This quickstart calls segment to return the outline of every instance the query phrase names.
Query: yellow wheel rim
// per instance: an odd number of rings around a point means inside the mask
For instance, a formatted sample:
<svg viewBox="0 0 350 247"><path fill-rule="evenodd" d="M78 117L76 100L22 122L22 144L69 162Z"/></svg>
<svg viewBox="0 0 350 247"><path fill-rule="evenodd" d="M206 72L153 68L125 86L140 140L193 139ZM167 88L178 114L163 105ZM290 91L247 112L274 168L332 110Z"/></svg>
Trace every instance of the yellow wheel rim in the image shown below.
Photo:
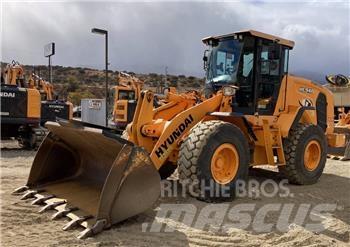
<svg viewBox="0 0 350 247"><path fill-rule="evenodd" d="M304 156L304 166L305 166L307 170L311 171L315 170L318 166L320 162L321 156L321 147L319 143L315 140L309 142L306 147L305 149Z"/></svg>
<svg viewBox="0 0 350 247"><path fill-rule="evenodd" d="M239 156L237 150L234 145L226 143L219 146L215 151L212 157L211 162L211 172L212 176L217 183L222 184L226 184L232 181L236 175L239 165Z"/></svg>

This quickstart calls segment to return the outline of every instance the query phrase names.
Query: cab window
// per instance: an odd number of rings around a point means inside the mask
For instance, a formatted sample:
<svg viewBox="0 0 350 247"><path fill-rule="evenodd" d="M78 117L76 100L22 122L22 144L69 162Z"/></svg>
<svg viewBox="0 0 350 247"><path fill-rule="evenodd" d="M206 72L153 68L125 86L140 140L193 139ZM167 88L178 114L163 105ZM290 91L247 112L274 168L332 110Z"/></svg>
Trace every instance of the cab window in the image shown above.
<svg viewBox="0 0 350 247"><path fill-rule="evenodd" d="M280 86L281 81L281 61L285 62L281 58L281 45L275 43L270 41L264 40L260 40L259 58L259 62L257 80L258 85L257 90L257 109L260 114L272 114L274 110Z"/></svg>
<svg viewBox="0 0 350 247"><path fill-rule="evenodd" d="M119 92L118 99L121 100L135 100L135 92L133 91L123 90L119 90Z"/></svg>

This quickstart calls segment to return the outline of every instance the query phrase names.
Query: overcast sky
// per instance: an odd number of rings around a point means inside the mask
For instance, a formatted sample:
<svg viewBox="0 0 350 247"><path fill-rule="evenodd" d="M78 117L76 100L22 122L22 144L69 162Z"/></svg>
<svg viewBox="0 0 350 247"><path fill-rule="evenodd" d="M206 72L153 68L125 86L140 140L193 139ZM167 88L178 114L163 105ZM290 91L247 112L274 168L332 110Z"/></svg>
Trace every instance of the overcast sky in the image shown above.
<svg viewBox="0 0 350 247"><path fill-rule="evenodd" d="M104 68L104 37L91 33L92 26L109 30L109 52L111 69L125 70L139 72L164 72L164 67L168 65L170 74L182 74L203 76L202 57L205 46L201 43L202 38L210 35L223 34L245 29L255 29L293 40L297 43L291 54L290 69L294 72L306 71L323 74L332 73L350 74L350 12L349 1L335 3L310 1L282 3L278 2L253 1L244 3L240 2L207 3L199 2L171 2L128 3L122 2L71 2L2 3L1 26L1 61L17 60L23 64L46 64L47 60L43 55L44 44L54 41L56 45L56 55L52 58L55 65Z"/></svg>

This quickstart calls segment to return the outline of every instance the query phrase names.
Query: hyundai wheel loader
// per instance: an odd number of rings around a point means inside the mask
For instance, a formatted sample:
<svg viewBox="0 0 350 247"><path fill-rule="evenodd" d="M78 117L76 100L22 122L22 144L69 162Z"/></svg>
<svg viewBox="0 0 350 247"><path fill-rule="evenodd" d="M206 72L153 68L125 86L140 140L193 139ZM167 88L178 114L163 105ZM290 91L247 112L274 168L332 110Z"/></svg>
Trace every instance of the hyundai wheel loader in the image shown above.
<svg viewBox="0 0 350 247"><path fill-rule="evenodd" d="M335 132L333 98L329 90L309 80L288 74L289 51L295 46L293 41L252 30L248 30L225 35L206 37L203 41L208 48L204 57L204 65L206 72L206 94L208 98L169 93L169 102L154 109L154 94L150 91L143 91L140 95L132 122L128 125L126 140L104 128L94 128L72 121L46 124L50 132L40 147L34 160L26 186L16 189L15 194L22 194L22 199L32 199L34 204L44 205L40 211L55 210L54 219L66 216L71 220L63 229L81 226L86 229L78 236L83 238L97 233L117 223L148 209L156 202L160 192L160 172L164 166L177 166L181 183L193 184L196 198L206 201L220 201L234 198L236 183L247 178L249 167L264 165L276 166L282 174L293 184L303 185L317 183L325 167L327 150L349 152L348 127L341 133ZM229 188L229 198L222 192L223 188Z"/></svg>

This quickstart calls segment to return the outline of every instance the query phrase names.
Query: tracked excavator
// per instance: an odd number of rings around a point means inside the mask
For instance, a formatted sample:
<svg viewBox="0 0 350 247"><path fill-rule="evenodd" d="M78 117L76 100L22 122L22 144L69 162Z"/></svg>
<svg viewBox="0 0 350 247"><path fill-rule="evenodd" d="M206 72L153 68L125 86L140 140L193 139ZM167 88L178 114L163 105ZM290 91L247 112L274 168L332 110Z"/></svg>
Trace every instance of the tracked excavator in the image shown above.
<svg viewBox="0 0 350 247"><path fill-rule="evenodd" d="M56 118L72 119L73 106L70 102L54 99L54 93L52 84L33 74L26 81L25 77L25 73L22 65L13 60L12 63L8 64L2 73L1 90L1 133L3 140L14 137L18 139L20 146L27 149L37 148L40 144L47 133L46 129L42 127L47 121L56 121Z"/></svg>
<svg viewBox="0 0 350 247"><path fill-rule="evenodd" d="M54 89L53 85L49 82L43 79L39 76L33 73L29 79L29 87L38 89L40 93L41 97L41 125L44 125L48 121L56 121L56 118L65 119L69 120L73 118L73 105L71 102L60 99L54 96Z"/></svg>
<svg viewBox="0 0 350 247"><path fill-rule="evenodd" d="M38 147L46 135L46 132L44 128L40 126L40 116L41 118L40 106L41 102L40 93L36 88L30 88L24 78L24 71L22 67L18 62L12 61L12 63L8 64L2 72L1 77L1 140L12 138L16 138L21 147L27 149L32 149Z"/></svg>
<svg viewBox="0 0 350 247"><path fill-rule="evenodd" d="M76 121L64 121L46 124L50 132L40 147L32 165L27 184L13 192L34 203L43 205L40 211L55 210L54 219L66 216L70 220L63 230L79 226L85 228L78 237L83 238L99 233L115 224L149 209L158 199L160 192L161 168L166 165L177 167L180 181L193 186L197 199L211 202L234 199L237 182L247 178L249 167L264 165L275 166L290 183L300 185L314 184L319 180L325 167L327 152L337 152L349 157L348 126L340 133L334 123L333 95L329 90L307 79L288 74L289 51L294 48L294 41L252 30L247 30L229 34L204 38L203 42L208 48L203 57L206 74L206 98L169 93L169 102L154 109L154 94L150 91L143 91L140 95L132 122L127 126L127 136L122 138L106 128L92 128ZM228 188L229 195L222 193L222 188Z"/></svg>

